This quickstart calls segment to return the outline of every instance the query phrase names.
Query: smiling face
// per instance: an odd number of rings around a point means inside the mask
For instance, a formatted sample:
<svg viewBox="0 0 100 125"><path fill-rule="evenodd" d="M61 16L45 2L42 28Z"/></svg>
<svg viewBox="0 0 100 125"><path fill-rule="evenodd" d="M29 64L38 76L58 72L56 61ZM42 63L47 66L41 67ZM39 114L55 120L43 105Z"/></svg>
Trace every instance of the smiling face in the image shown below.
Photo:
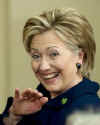
<svg viewBox="0 0 100 125"><path fill-rule="evenodd" d="M43 34L37 35L32 39L30 54L32 58L32 67L33 71L35 74L37 78L50 93L53 98L54 95L54 97L60 94L66 90L79 83L82 79L78 74L77 72L76 63L81 63L82 61L82 57L81 59L77 53L77 55L73 53L67 48L63 42L56 34L53 30L42 33Z"/></svg>

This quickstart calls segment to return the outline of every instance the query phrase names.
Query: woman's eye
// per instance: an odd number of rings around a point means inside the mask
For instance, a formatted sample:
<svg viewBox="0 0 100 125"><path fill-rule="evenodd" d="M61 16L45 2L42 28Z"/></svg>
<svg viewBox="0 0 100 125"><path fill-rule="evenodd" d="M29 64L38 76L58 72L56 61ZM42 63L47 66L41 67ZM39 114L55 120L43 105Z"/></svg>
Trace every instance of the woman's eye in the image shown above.
<svg viewBox="0 0 100 125"><path fill-rule="evenodd" d="M40 58L40 55L34 54L33 53L32 58L36 60Z"/></svg>
<svg viewBox="0 0 100 125"><path fill-rule="evenodd" d="M50 54L51 57L55 57L59 55L59 53L55 52Z"/></svg>

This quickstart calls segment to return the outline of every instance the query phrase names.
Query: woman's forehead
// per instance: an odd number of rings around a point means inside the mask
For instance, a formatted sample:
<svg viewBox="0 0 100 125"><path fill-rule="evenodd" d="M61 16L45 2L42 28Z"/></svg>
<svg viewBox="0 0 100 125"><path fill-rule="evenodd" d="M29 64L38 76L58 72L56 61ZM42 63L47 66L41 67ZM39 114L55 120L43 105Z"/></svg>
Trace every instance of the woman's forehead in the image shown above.
<svg viewBox="0 0 100 125"><path fill-rule="evenodd" d="M59 46L64 47L65 47L65 45L63 41L64 40L62 40L52 31L47 31L47 32L37 35L34 37L33 38L31 44L31 49L32 47L36 47L36 48L40 46L40 47L44 46L49 48L52 47L61 47Z"/></svg>

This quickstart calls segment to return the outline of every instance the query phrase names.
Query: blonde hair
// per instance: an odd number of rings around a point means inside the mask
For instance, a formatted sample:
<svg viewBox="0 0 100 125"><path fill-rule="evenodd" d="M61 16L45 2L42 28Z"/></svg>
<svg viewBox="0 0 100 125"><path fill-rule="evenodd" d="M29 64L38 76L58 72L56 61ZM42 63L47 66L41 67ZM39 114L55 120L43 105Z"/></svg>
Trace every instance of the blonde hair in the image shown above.
<svg viewBox="0 0 100 125"><path fill-rule="evenodd" d="M89 77L89 75L94 66L94 60L96 48L93 31L91 26L88 21L83 15L79 14L76 10L70 8L68 9L52 9L45 12L44 12L38 16L34 16L33 18L28 19L28 20L25 25L23 31L23 40L25 48L27 52L30 52L30 46L32 39L35 35L40 34L49 30L51 30L53 29L56 33L64 42L69 48L71 50L75 52L77 50L82 50L82 51L84 54L82 67L81 67L80 71L83 77Z"/></svg>

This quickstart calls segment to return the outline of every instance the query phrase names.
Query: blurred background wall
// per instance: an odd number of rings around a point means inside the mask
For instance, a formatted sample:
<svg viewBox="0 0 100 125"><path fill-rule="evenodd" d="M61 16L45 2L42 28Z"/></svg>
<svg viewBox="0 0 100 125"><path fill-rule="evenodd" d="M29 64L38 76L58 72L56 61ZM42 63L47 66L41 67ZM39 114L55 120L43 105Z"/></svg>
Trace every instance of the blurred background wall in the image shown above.
<svg viewBox="0 0 100 125"><path fill-rule="evenodd" d="M100 82L100 75L99 64L100 59L99 55L100 45L100 13L100 0L0 0L0 112L2 112L6 104L7 97L9 96L13 96L15 88L20 88L21 91L25 88L34 88L36 85L37 81L34 76L32 72L30 63L30 59L28 55L25 51L22 42L22 30L25 23L27 19L47 9L52 8L58 7L59 8L68 8L68 7L77 9L80 12L88 18L94 29L95 37L97 46L97 50L95 66L94 70L91 76L93 81L94 80Z"/></svg>
<svg viewBox="0 0 100 125"><path fill-rule="evenodd" d="M8 4L6 0L0 0L0 112L1 112L5 103L6 97L8 95L9 89L9 57L8 59L9 55L9 52L8 45L9 47L8 43L9 45L8 40Z"/></svg>

